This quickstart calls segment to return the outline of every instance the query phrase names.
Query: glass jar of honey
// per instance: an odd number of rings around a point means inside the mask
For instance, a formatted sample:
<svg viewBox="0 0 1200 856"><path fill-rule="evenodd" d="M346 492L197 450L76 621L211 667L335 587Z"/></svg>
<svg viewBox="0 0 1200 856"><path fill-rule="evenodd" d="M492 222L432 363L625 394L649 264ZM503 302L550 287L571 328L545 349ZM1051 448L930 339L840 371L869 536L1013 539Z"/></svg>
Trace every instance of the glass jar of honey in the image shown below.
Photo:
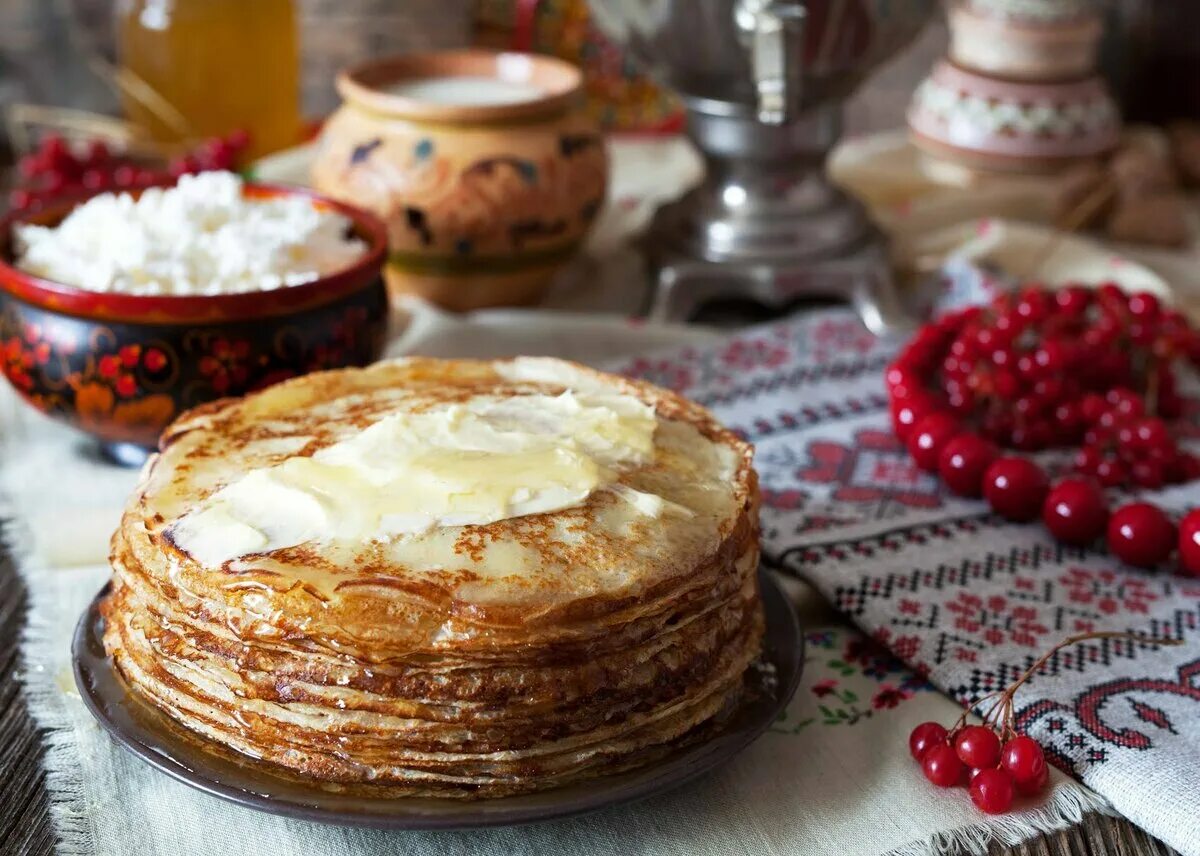
<svg viewBox="0 0 1200 856"><path fill-rule="evenodd" d="M123 105L128 118L152 137L163 142L180 142L245 130L251 135L250 156L257 156L295 144L300 136L298 44L294 0L117 0L116 21Z"/></svg>

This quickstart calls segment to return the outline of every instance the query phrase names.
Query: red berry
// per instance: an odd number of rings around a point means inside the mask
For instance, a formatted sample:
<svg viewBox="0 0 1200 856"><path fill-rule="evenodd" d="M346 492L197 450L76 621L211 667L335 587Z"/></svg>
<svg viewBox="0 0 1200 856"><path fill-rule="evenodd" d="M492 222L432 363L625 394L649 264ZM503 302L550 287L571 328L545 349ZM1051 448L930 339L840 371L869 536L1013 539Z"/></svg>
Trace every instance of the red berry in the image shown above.
<svg viewBox="0 0 1200 856"><path fill-rule="evenodd" d="M123 164L115 169L112 174L112 182L116 187L125 188L129 187L135 184L137 175L137 171L135 167L127 164Z"/></svg>
<svg viewBox="0 0 1200 856"><path fill-rule="evenodd" d="M1103 397L1095 393L1089 393L1081 400L1081 409L1084 420L1088 424L1092 424L1098 421L1103 413L1108 410L1108 404Z"/></svg>
<svg viewBox="0 0 1200 856"><path fill-rule="evenodd" d="M1100 462L1096 468L1095 475L1102 485L1106 487L1113 487L1123 485L1128 477L1128 470L1120 460L1109 458Z"/></svg>
<svg viewBox="0 0 1200 856"><path fill-rule="evenodd" d="M1048 488L1046 475L1038 465L1024 458L1016 457L1001 457L992 463L985 474L983 484L984 495L994 511L1007 519L1018 522L1027 522L1036 518L1041 511Z"/></svg>
<svg viewBox="0 0 1200 856"><path fill-rule="evenodd" d="M885 382L890 393L896 397L906 397L906 392L897 396L896 392L898 388L906 390L923 388L923 383L918 370L910 364L898 360L889 366L885 373Z"/></svg>
<svg viewBox="0 0 1200 856"><path fill-rule="evenodd" d="M1080 286L1068 286L1055 291L1055 302L1059 310L1072 317L1082 315L1090 304L1092 299L1091 291L1087 288Z"/></svg>
<svg viewBox="0 0 1200 856"><path fill-rule="evenodd" d="M240 151L246 148L250 142L250 134L244 129L235 129L226 136L226 142L236 151Z"/></svg>
<svg viewBox="0 0 1200 856"><path fill-rule="evenodd" d="M955 741L955 750L959 758L966 766L974 768L987 768L994 767L999 763L1001 746L1000 740L994 731L982 725L974 725L963 728L958 734Z"/></svg>
<svg viewBox="0 0 1200 856"><path fill-rule="evenodd" d="M910 752L915 760L921 761L928 750L934 746L946 744L948 737L946 729L939 723L928 721L917 725L910 734L909 743Z"/></svg>
<svg viewBox="0 0 1200 856"><path fill-rule="evenodd" d="M1191 576L1200 577L1200 509L1195 509L1186 514L1179 524L1179 557L1181 569Z"/></svg>
<svg viewBox="0 0 1200 856"><path fill-rule="evenodd" d="M930 747L924 754L921 761L924 774L929 781L940 787L951 787L958 784L964 774L964 767L954 749L947 742Z"/></svg>
<svg viewBox="0 0 1200 856"><path fill-rule="evenodd" d="M1076 452L1074 460L1074 468L1079 472L1088 475L1094 475L1099 465L1103 459L1103 454L1096 446L1084 446Z"/></svg>
<svg viewBox="0 0 1200 856"><path fill-rule="evenodd" d="M1003 814L1011 808L1014 797L1014 779L1005 769L983 769L971 781L969 790L972 801L982 811L989 814Z"/></svg>
<svg viewBox="0 0 1200 856"><path fill-rule="evenodd" d="M1019 735L1006 742L1002 748L1000 760L1001 766L1009 772L1015 781L1024 782L1035 780L1042 775L1046 764L1042 747L1030 737Z"/></svg>
<svg viewBox="0 0 1200 856"><path fill-rule="evenodd" d="M111 154L109 149L105 141L100 139L94 139L88 143L85 158L85 164L93 167L105 164L109 161Z"/></svg>
<svg viewBox="0 0 1200 856"><path fill-rule="evenodd" d="M1049 765L1043 764L1041 767L1041 774L1032 779L1016 781L1015 783L1017 792L1024 796L1036 796L1045 790L1048 784L1049 778Z"/></svg>
<svg viewBox="0 0 1200 856"><path fill-rule="evenodd" d="M35 194L27 190L21 189L10 191L9 198L9 206L15 210L20 211L29 208L36 200Z"/></svg>
<svg viewBox="0 0 1200 856"><path fill-rule="evenodd" d="M1160 310L1160 304L1158 298L1153 294L1139 291L1128 298L1128 308L1131 315L1142 320L1152 320L1158 317Z"/></svg>
<svg viewBox="0 0 1200 856"><path fill-rule="evenodd" d="M1092 481L1084 479L1065 479L1053 487L1047 495L1042 511L1043 522L1058 541L1074 545L1087 545L1103 535L1108 517L1108 510L1103 493Z"/></svg>
<svg viewBox="0 0 1200 856"><path fill-rule="evenodd" d="M1166 480L1163 466L1161 462L1156 460L1141 460L1135 462L1131 469L1131 477L1136 486L1154 489L1162 487Z"/></svg>
<svg viewBox="0 0 1200 856"><path fill-rule="evenodd" d="M954 437L944 445L939 460L938 471L941 478L954 494L967 497L978 497L982 495L982 486L984 474L999 454L994 444L973 433L965 433Z"/></svg>
<svg viewBox="0 0 1200 856"><path fill-rule="evenodd" d="M1111 408L1120 416L1127 417L1141 417L1144 412L1144 402L1140 395L1129 389L1118 387L1114 387L1107 392L1106 399Z"/></svg>
<svg viewBox="0 0 1200 856"><path fill-rule="evenodd" d="M897 438L904 442L908 439L915 424L930 413L935 411L937 406L933 398L927 395L916 395L905 400L892 402L891 410L893 430Z"/></svg>
<svg viewBox="0 0 1200 856"><path fill-rule="evenodd" d="M1148 568L1157 565L1168 557L1175 546L1176 538L1175 526L1160 508L1148 503L1139 502L1128 504L1116 510L1108 521L1107 540L1110 551L1127 563L1135 566Z"/></svg>
<svg viewBox="0 0 1200 856"><path fill-rule="evenodd" d="M947 412L933 412L921 419L913 428L907 442L907 447L915 462L920 468L930 472L937 472L941 452L946 444L961 431L961 423Z"/></svg>

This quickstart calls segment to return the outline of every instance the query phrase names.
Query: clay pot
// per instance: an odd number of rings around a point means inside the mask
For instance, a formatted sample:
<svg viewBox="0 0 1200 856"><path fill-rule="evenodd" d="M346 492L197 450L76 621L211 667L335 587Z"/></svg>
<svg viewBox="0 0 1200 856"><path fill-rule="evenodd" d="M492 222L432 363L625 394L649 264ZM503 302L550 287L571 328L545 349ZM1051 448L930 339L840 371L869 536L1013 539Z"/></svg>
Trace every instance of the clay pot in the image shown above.
<svg viewBox="0 0 1200 856"><path fill-rule="evenodd" d="M1115 105L1102 80L1094 76L1065 82L1033 83L989 77L943 61L917 89L907 117L915 145L934 158L975 169L1034 173L1055 172L1076 161L1109 153L1119 141L1120 121Z"/></svg>
<svg viewBox="0 0 1200 856"><path fill-rule="evenodd" d="M373 212L386 222L390 251L384 275L392 294L413 293L453 310L531 303L541 297L552 276L579 247L604 201L608 164L602 136L580 108L581 75L573 65L551 57L477 50L410 55L372 62L341 72L336 85L345 102L325 125L313 168L313 183L323 193ZM439 84L456 78L458 87L480 83L477 100L461 89L452 97L437 97L413 89L428 83ZM502 104L486 97L489 82L525 90Z"/></svg>

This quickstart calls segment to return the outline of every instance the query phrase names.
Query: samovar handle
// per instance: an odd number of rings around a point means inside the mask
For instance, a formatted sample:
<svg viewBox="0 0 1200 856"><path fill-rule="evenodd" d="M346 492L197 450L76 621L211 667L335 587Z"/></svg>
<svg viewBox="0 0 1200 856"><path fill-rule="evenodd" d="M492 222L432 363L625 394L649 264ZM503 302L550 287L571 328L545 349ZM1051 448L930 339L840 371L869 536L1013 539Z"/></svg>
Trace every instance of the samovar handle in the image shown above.
<svg viewBox="0 0 1200 856"><path fill-rule="evenodd" d="M782 124L790 118L795 104L799 102L799 66L802 61L806 10L802 0L736 0L734 11L735 21L748 47L757 96L757 118L762 123L776 125Z"/></svg>

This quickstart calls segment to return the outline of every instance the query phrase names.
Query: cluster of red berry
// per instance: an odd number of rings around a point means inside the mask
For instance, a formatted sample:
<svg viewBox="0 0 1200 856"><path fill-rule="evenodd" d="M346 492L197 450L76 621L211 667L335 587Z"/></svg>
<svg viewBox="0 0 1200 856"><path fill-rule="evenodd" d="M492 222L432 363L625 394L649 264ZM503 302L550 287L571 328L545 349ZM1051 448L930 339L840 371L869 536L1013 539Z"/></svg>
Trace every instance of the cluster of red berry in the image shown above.
<svg viewBox="0 0 1200 856"><path fill-rule="evenodd" d="M182 175L211 170L235 170L249 143L249 136L244 131L236 131L225 137L209 139L201 143L192 151L172 160L165 166L152 166L115 152L102 140L94 140L75 148L59 135L44 136L35 152L22 157L17 166L21 184L9 194L9 204L15 210L27 210L57 198L110 190L143 187L167 182Z"/></svg>
<svg viewBox="0 0 1200 856"><path fill-rule="evenodd" d="M1013 727L1014 697L1018 689L1044 666L1056 652L1067 646L1094 639L1122 639L1151 645L1178 645L1178 640L1149 638L1119 631L1100 631L1070 636L1045 653L1008 687L978 700L973 707L978 707L989 700L993 702L980 725L967 725L965 712L949 730L937 722L924 722L915 727L909 737L910 753L921 765L926 779L941 788L967 784L973 802L981 810L990 814L1004 813L1010 809L1016 795L1035 796L1047 788L1049 772L1043 748L1030 737L1018 734Z"/></svg>
<svg viewBox="0 0 1200 856"><path fill-rule="evenodd" d="M886 371L894 430L921 469L937 473L956 495L985 498L999 515L1022 523L1041 517L1054 536L1072 545L1087 545L1106 533L1110 550L1128 563L1148 568L1167 560L1178 545L1181 568L1200 576L1200 509L1186 516L1178 529L1160 509L1148 503L1131 503L1109 514L1103 487L1154 487L1200 479L1200 459L1180 449L1165 420L1181 416L1185 404L1177 389L1174 362L1185 357L1200 366L1200 337L1180 313L1162 307L1152 294L1126 294L1110 283L1095 290L1075 286L1052 292L1036 285L999 298L990 306L955 311L923 327ZM1074 465L1081 477L1063 479L1052 487L1044 469L1029 459L1001 453L1001 445L1031 452L1055 446L1079 446Z"/></svg>
<svg viewBox="0 0 1200 856"><path fill-rule="evenodd" d="M1034 796L1042 792L1048 783L1049 774L1042 747L1028 736L1013 736L1002 744L1000 736L990 727L983 725L961 725L950 731L937 722L924 722L917 726L910 735L909 744L912 755L921 765L927 780L940 787L951 787L964 783L968 784L971 799L979 809L990 814L1004 813L1010 809L1016 794Z"/></svg>

